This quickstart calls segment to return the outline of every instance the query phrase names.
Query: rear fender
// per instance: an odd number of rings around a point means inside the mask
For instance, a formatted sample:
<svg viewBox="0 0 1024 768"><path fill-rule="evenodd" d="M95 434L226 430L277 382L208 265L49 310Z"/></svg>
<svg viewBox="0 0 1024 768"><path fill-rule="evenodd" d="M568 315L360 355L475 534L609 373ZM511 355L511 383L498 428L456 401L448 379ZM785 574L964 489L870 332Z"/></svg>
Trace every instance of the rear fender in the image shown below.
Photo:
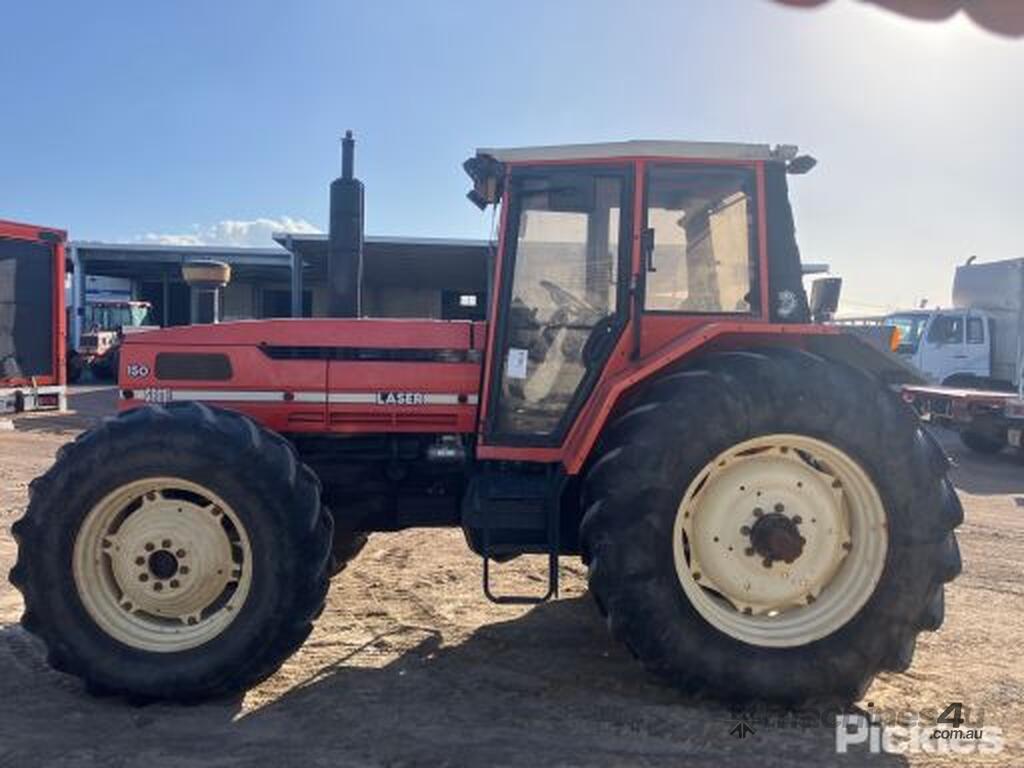
<svg viewBox="0 0 1024 768"><path fill-rule="evenodd" d="M601 381L570 435L562 458L568 474L577 475L590 456L602 430L617 408L636 387L654 377L677 369L693 359L709 352L774 347L792 347L804 349L819 356L863 370L889 386L924 383L924 379L915 369L896 356L857 336L844 333L836 326L751 323L714 323L680 337L631 367Z"/></svg>

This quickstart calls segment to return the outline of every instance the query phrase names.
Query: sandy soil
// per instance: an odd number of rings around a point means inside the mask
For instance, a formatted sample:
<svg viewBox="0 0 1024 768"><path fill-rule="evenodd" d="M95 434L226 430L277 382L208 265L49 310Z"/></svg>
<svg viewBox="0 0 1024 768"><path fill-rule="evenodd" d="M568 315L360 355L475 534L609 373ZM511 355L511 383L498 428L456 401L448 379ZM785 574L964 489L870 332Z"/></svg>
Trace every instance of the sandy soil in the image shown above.
<svg viewBox="0 0 1024 768"><path fill-rule="evenodd" d="M744 766L847 765L952 765L954 758L929 754L835 754L834 721L755 710L748 721L756 732L742 740L730 735L738 717L716 704L685 699L648 678L623 649L611 642L583 586L583 567L568 558L563 561L562 598L537 608L496 607L480 594L480 565L455 531L416 531L375 536L359 558L333 585L327 608L308 642L275 676L242 698L188 707L157 705L135 708L121 701L88 697L77 680L49 670L35 641L19 627L21 595L0 580L0 765L228 766L251 765L729 765ZM1000 727L1007 742L1001 754L959 759L977 764L1024 765L1024 664L1018 651L1024 628L1024 465L1009 455L983 459L967 454L949 434L941 437L958 464L954 476L967 512L960 534L965 573L947 592L947 621L940 632L922 636L909 674L880 676L860 706L889 718L897 712L938 711L957 700L970 710L968 727ZM19 416L12 430L0 430L0 572L6 573L16 557L9 525L23 513L28 482L49 465L57 448L112 407L112 391L85 387L75 390L72 414ZM539 587L544 565L527 559L504 567L508 587Z"/></svg>

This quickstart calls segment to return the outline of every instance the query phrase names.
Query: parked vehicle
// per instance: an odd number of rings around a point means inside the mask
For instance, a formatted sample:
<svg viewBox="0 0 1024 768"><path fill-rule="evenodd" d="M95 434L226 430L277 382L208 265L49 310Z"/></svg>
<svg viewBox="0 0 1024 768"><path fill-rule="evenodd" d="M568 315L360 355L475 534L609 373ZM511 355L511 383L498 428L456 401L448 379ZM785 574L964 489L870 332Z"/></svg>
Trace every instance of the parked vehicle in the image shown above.
<svg viewBox="0 0 1024 768"><path fill-rule="evenodd" d="M115 378L118 368L120 349L125 335L159 327L150 324L151 303L146 301L122 300L89 300L85 306L78 348L69 355L68 366L68 379L72 382L78 381L85 371L90 371L99 378Z"/></svg>
<svg viewBox="0 0 1024 768"><path fill-rule="evenodd" d="M479 151L464 164L474 183L471 201L502 207L492 297L486 322L359 319L363 196L347 138L341 178L332 183L329 277L333 318L253 321L166 329L125 337L120 366L121 414L65 446L51 470L33 482L29 510L13 527L20 551L10 579L25 597L23 625L46 643L53 666L84 678L92 689L144 698L193 699L244 689L271 675L308 635L323 606L329 578L358 553L368 533L418 526L459 526L483 563L483 590L496 603L535 603L557 595L560 555L579 555L587 565L590 590L611 629L650 670L685 692L784 702L857 700L878 671L907 669L919 631L937 629L944 618L944 585L961 571L955 530L963 515L941 451L886 381L906 371L892 355L836 327L811 322L788 197L787 174L807 171L814 162L791 147L653 141ZM547 556L547 584L531 595L501 593L494 563L528 552Z"/></svg>
<svg viewBox="0 0 1024 768"><path fill-rule="evenodd" d="M1024 259L1010 259L982 264L970 263L957 268L953 292L954 304L965 308L960 315L951 314L939 324L953 349L970 350L973 345L978 353L964 352L965 360L977 362L976 368L956 372L944 380L945 386L910 386L904 388L904 396L925 419L948 426L958 431L964 444L976 452L995 453L1007 446L1021 447L1021 419L1024 415L1024 397L1022 375L1024 344ZM987 359L980 359L983 348L987 353ZM925 330L923 336L927 340L929 331ZM931 319L928 328L937 321Z"/></svg>
<svg viewBox="0 0 1024 768"><path fill-rule="evenodd" d="M65 261L64 248L67 235L62 231L45 227L0 220L0 413L47 409L63 409L65 405L65 361L66 333L64 299Z"/></svg>

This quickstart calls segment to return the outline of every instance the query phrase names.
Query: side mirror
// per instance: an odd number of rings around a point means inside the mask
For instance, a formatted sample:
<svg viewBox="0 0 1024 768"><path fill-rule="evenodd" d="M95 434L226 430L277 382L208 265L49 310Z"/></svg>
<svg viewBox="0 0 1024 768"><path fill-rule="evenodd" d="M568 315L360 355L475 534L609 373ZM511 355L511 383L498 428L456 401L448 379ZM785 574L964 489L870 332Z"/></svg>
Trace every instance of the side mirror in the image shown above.
<svg viewBox="0 0 1024 768"><path fill-rule="evenodd" d="M818 278L812 282L810 299L809 303L812 320L816 322L825 322L832 319L838 308L841 292L842 278L836 277Z"/></svg>

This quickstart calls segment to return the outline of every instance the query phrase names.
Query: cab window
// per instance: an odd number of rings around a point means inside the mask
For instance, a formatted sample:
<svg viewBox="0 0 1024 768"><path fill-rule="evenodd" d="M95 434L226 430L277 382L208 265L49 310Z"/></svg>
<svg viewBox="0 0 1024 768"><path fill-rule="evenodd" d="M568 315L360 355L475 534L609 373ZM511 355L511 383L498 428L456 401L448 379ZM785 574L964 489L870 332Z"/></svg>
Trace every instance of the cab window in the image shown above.
<svg viewBox="0 0 1024 768"><path fill-rule="evenodd" d="M506 259L511 264L500 361L494 432L542 441L555 440L603 366L622 320L619 274L629 240L624 234L628 218L621 213L629 210L625 172L561 168L551 170L529 169L513 179L514 208L511 214Z"/></svg>
<svg viewBox="0 0 1024 768"><path fill-rule="evenodd" d="M984 333L984 323L981 317L969 317L967 320L967 342L970 344L983 344L985 340Z"/></svg>
<svg viewBox="0 0 1024 768"><path fill-rule="evenodd" d="M649 248L644 302L646 310L693 313L750 313L756 310L756 280L755 175L748 169L711 169L673 165L656 165L648 172L645 207L647 236L654 236Z"/></svg>
<svg viewBox="0 0 1024 768"><path fill-rule="evenodd" d="M964 317L959 315L939 315L933 319L927 335L927 342L934 344L962 344L964 340Z"/></svg>

